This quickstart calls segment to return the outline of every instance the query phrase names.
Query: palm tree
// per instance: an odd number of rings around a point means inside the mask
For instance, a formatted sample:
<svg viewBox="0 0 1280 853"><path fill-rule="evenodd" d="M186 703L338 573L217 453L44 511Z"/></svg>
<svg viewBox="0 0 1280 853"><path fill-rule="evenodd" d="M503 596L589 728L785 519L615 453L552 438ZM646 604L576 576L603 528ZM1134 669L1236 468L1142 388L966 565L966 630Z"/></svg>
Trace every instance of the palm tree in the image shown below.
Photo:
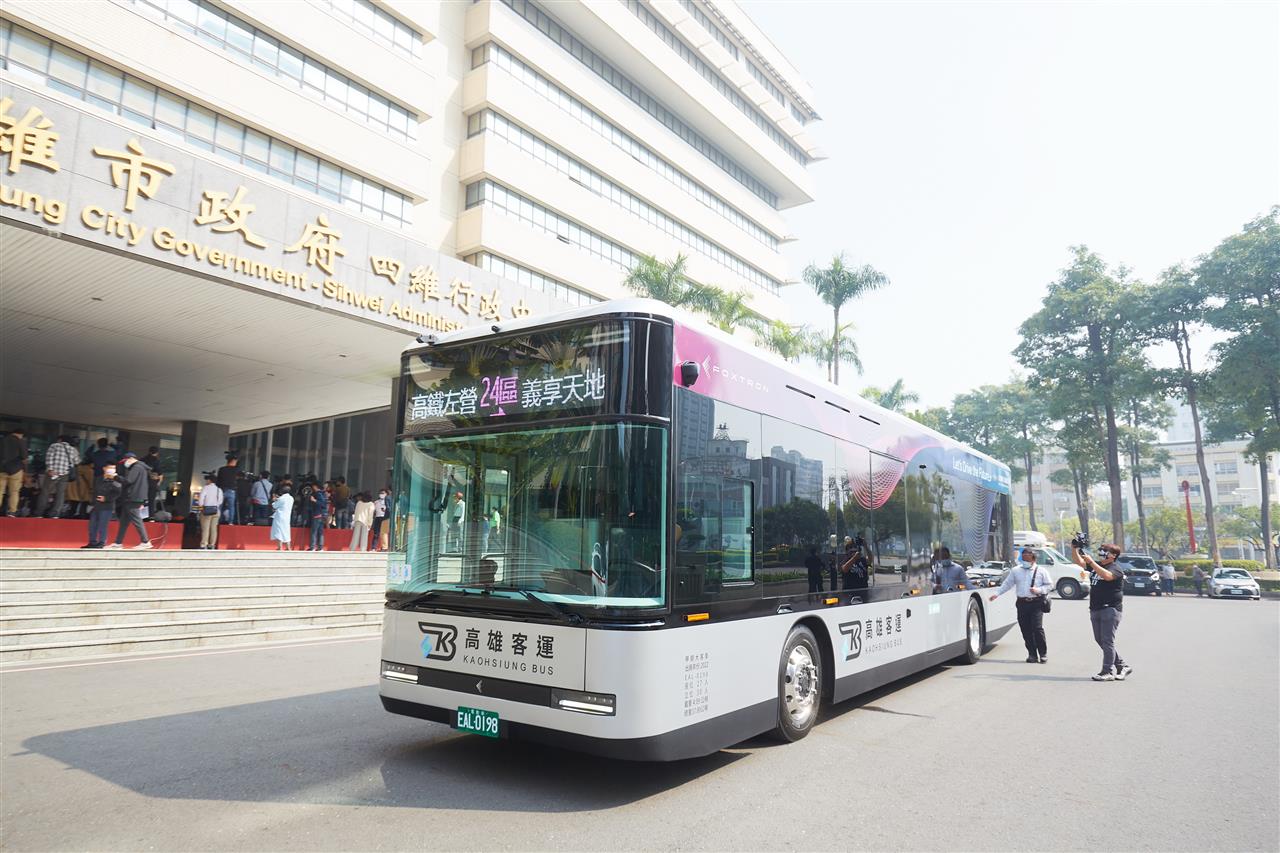
<svg viewBox="0 0 1280 853"><path fill-rule="evenodd" d="M727 292L713 286L706 286L710 300L706 312L711 323L723 331L731 334L740 326L753 330L758 330L762 320L748 305L749 296L745 291Z"/></svg>
<svg viewBox="0 0 1280 853"><path fill-rule="evenodd" d="M839 377L839 366L841 362L859 364L855 356L853 361L844 358L841 349L844 344L840 321L840 309L848 302L889 283L887 276L868 265L857 268L847 267L843 253L834 257L829 268L819 268L811 263L802 273L803 278L819 297L833 309L833 332L829 339L832 343L828 365L829 380L838 385Z"/></svg>
<svg viewBox="0 0 1280 853"><path fill-rule="evenodd" d="M641 296L655 299L676 307L689 305L698 295L685 273L687 256L678 253L674 260L667 262L658 261L654 256L642 256L628 273L623 282L624 286Z"/></svg>
<svg viewBox="0 0 1280 853"><path fill-rule="evenodd" d="M806 326L793 327L780 320L775 320L760 329L757 336L757 344L763 348L773 352L790 362L798 361L802 356L811 354L812 331Z"/></svg>
<svg viewBox="0 0 1280 853"><path fill-rule="evenodd" d="M858 354L856 341L848 333L855 325L851 322L836 327L835 333L829 336L822 332L812 332L809 352L820 361L825 361L828 366L828 380L833 374L833 367L842 362L853 365L860 375L863 367Z"/></svg>
<svg viewBox="0 0 1280 853"><path fill-rule="evenodd" d="M919 402L919 395L914 392L905 390L904 379L898 378L886 391L873 386L869 386L863 389L860 396L886 409L896 412L904 412L906 405Z"/></svg>

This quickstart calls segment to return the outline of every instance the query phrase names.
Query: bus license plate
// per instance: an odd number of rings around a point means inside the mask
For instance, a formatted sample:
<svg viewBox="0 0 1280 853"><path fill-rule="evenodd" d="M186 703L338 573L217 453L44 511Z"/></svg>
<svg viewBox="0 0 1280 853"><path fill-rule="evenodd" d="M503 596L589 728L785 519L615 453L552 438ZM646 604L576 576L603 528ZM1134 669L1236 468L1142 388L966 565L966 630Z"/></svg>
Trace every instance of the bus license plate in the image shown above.
<svg viewBox="0 0 1280 853"><path fill-rule="evenodd" d="M456 728L462 731L495 738L499 737L499 715L495 712L472 708L460 707L457 710L457 719Z"/></svg>

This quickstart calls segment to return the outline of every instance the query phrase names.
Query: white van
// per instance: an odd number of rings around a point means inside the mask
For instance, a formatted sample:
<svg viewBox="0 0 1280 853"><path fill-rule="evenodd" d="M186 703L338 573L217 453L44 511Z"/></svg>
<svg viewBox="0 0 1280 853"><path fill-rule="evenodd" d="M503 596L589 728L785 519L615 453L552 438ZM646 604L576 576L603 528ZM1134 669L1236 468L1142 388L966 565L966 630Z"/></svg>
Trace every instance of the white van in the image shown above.
<svg viewBox="0 0 1280 853"><path fill-rule="evenodd" d="M1087 597L1090 586L1090 574L1081 569L1053 546L1045 535L1036 531L1013 531L1013 540L1015 547L1013 557L1015 561L1019 559L1020 551L1024 548L1031 548L1037 555L1037 564L1047 570L1060 598L1067 599L1079 599Z"/></svg>

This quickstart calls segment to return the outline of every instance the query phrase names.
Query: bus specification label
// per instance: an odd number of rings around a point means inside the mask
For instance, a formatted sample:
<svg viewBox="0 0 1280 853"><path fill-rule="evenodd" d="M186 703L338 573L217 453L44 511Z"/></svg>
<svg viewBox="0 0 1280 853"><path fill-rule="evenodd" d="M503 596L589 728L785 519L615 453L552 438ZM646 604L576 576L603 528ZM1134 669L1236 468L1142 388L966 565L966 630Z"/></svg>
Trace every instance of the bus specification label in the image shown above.
<svg viewBox="0 0 1280 853"><path fill-rule="evenodd" d="M457 723L456 727L458 730L495 738L499 737L499 715L495 712L472 708L459 707L457 711Z"/></svg>

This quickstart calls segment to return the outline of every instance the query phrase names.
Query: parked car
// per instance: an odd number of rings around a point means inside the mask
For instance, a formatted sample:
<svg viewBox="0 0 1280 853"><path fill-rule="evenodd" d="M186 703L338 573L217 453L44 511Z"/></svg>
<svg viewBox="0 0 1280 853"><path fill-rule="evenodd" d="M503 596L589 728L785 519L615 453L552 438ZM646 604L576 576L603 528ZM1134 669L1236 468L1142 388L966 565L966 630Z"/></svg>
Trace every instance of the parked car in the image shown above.
<svg viewBox="0 0 1280 853"><path fill-rule="evenodd" d="M1125 575L1124 592L1129 593L1163 595L1163 589L1160 568L1150 556L1138 554L1131 554L1125 553L1118 564Z"/></svg>
<svg viewBox="0 0 1280 853"><path fill-rule="evenodd" d="M1124 575L1124 590L1125 594L1162 595L1161 580L1158 570L1153 571L1125 563L1116 563Z"/></svg>
<svg viewBox="0 0 1280 853"><path fill-rule="evenodd" d="M1010 569L1009 565L1002 561L982 561L966 569L966 575L976 586L995 586L1000 584Z"/></svg>
<svg viewBox="0 0 1280 853"><path fill-rule="evenodd" d="M1068 558L1051 546L1022 545L1015 550L1013 557L1015 563L1023 548L1029 548L1037 554L1037 564L1046 569L1060 598L1067 599L1082 599L1088 596L1090 588L1090 575L1078 567ZM1015 542L1019 533L1015 531Z"/></svg>
<svg viewBox="0 0 1280 853"><path fill-rule="evenodd" d="M1256 579L1246 570L1237 568L1217 568L1209 581L1209 596L1221 598L1251 598L1255 600L1260 600L1260 586Z"/></svg>

